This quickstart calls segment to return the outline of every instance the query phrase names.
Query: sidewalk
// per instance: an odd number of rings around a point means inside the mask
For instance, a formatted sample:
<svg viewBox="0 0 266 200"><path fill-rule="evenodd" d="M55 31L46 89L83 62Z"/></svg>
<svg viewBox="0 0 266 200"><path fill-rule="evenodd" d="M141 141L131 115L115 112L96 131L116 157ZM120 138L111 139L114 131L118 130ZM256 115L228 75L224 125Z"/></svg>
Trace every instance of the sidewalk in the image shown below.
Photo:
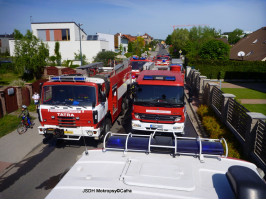
<svg viewBox="0 0 266 200"><path fill-rule="evenodd" d="M29 128L26 133L22 134L23 135L18 134L17 129L12 132L0 138L0 173L1 173L6 169L12 165L12 164L20 162L22 159L43 141L43 136L39 135L37 127L40 125L37 113L32 113L31 111L30 115L35 117L34 123L35 123L34 127L31 129Z"/></svg>

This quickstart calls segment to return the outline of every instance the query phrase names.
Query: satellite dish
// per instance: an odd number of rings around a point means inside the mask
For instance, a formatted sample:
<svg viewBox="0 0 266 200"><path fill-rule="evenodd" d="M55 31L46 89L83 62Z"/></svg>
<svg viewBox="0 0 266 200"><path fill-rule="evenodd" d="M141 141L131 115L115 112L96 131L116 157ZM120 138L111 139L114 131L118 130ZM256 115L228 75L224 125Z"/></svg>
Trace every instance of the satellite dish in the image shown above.
<svg viewBox="0 0 266 200"><path fill-rule="evenodd" d="M245 52L241 51L239 51L238 54L239 57L244 57L245 56Z"/></svg>

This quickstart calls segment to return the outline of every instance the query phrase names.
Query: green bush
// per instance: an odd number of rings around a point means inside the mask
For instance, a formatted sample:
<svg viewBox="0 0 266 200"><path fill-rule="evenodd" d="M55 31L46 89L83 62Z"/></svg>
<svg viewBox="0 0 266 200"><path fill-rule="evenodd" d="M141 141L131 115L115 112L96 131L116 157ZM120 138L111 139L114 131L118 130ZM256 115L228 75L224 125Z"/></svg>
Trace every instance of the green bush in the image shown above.
<svg viewBox="0 0 266 200"><path fill-rule="evenodd" d="M207 106L206 105L202 105L198 108L197 112L202 122L204 128L209 137L215 139L225 138L226 141L228 146L229 151L228 156L231 157L243 159L245 158L242 151L241 147L239 143L232 133L225 127L215 115L213 111Z"/></svg>
<svg viewBox="0 0 266 200"><path fill-rule="evenodd" d="M221 60L210 60L192 59L188 59L187 64L189 66L193 66L200 71L202 75L209 77L207 78L216 79L259 79L264 80L266 76L266 62L258 61L243 61Z"/></svg>

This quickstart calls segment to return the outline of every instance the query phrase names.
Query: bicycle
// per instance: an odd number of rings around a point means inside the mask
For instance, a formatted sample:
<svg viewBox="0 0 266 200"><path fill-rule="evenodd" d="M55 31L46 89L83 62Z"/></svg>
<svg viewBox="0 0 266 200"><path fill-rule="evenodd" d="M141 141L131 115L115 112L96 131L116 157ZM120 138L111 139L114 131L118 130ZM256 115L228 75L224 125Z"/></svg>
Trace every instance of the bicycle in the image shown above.
<svg viewBox="0 0 266 200"><path fill-rule="evenodd" d="M33 127L34 123L32 123L32 121L30 126L25 115L24 116L23 114L22 119L17 128L17 132L20 134L22 134L26 132L28 128Z"/></svg>

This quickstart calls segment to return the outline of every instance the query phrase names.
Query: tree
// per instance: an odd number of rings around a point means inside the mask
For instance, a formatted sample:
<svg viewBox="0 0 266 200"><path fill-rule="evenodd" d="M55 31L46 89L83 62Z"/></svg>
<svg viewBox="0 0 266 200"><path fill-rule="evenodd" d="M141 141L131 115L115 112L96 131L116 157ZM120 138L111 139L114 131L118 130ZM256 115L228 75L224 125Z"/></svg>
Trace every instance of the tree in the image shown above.
<svg viewBox="0 0 266 200"><path fill-rule="evenodd" d="M141 54L143 51L145 46L145 42L144 38L143 38L140 36L138 36L136 40L133 42L133 46L134 54L139 55L137 56L141 56Z"/></svg>
<svg viewBox="0 0 266 200"><path fill-rule="evenodd" d="M133 46L132 42L129 42L128 45L128 52L133 52Z"/></svg>
<svg viewBox="0 0 266 200"><path fill-rule="evenodd" d="M168 35L165 41L165 42L167 45L171 45L172 43L172 36L170 35Z"/></svg>
<svg viewBox="0 0 266 200"><path fill-rule="evenodd" d="M204 43L199 53L199 54L202 59L225 60L229 59L230 46L221 41L217 40L211 40L205 43Z"/></svg>
<svg viewBox="0 0 266 200"><path fill-rule="evenodd" d="M49 57L49 53L48 46L41 42L39 40L36 36L33 35L31 31L27 30L27 33L23 36L19 31L15 29L14 32L15 44L14 57L14 61L17 72L19 72L22 76L23 74L23 79L28 80L34 78L38 79L41 78L43 71L45 65L46 67L46 61Z"/></svg>
<svg viewBox="0 0 266 200"><path fill-rule="evenodd" d="M94 59L94 62L104 62L104 65L107 66L109 61L110 60L114 60L116 55L116 53L112 51L106 51L104 52L99 52Z"/></svg>
<svg viewBox="0 0 266 200"><path fill-rule="evenodd" d="M79 51L78 53L74 53L74 60L78 60L81 61L81 55ZM82 54L82 64L84 65L88 64L88 62L85 54Z"/></svg>
<svg viewBox="0 0 266 200"><path fill-rule="evenodd" d="M58 67L59 66L61 65L61 56L59 48L60 50L60 43L57 41L56 40L54 52L55 54L55 59Z"/></svg>
<svg viewBox="0 0 266 200"><path fill-rule="evenodd" d="M236 28L233 32L229 33L228 38L229 45L230 44L235 44L240 40L244 33L243 30L237 28L237 30Z"/></svg>
<svg viewBox="0 0 266 200"><path fill-rule="evenodd" d="M172 43L172 47L170 48L170 52L173 56L174 57L179 57L179 50L180 50L184 51L187 44L189 40L189 31L186 29L175 29L172 34L171 37Z"/></svg>

